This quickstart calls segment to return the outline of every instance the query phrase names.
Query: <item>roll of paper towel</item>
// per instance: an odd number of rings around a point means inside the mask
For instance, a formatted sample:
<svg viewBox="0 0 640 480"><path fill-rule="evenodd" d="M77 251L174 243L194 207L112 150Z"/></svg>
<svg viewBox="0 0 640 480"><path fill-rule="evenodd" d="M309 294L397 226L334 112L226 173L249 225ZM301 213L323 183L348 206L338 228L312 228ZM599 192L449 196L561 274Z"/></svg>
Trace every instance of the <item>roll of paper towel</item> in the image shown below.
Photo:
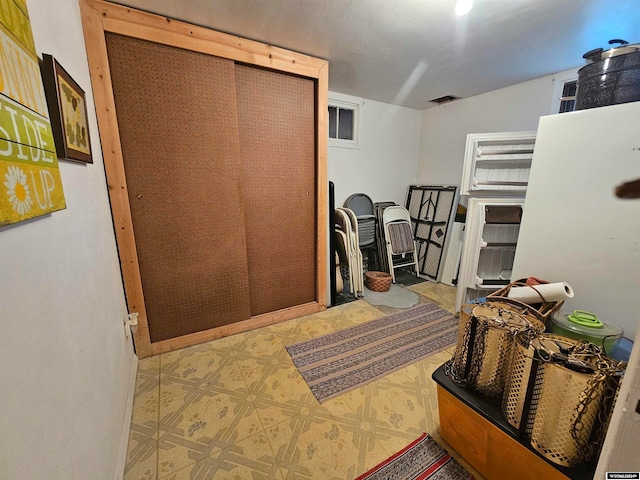
<svg viewBox="0 0 640 480"><path fill-rule="evenodd" d="M570 298L573 298L574 294L573 290L569 284L565 282L560 282L556 283L542 284L531 286L512 287L509 291L507 297L524 303L531 304L541 303L544 301L548 302L559 301L563 301Z"/></svg>

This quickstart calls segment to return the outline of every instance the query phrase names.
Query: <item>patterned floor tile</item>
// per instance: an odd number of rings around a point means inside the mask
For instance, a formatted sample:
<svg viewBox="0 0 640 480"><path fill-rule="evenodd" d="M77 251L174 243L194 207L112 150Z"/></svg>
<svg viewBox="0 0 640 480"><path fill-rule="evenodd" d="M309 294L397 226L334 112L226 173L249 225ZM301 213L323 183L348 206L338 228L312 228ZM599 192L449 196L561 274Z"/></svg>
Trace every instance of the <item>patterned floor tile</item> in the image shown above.
<svg viewBox="0 0 640 480"><path fill-rule="evenodd" d="M158 478L157 473L157 452L154 448L154 452L150 457L137 460L129 468L125 468L124 476L124 480L155 480Z"/></svg>
<svg viewBox="0 0 640 480"><path fill-rule="evenodd" d="M262 430L262 425L249 397L242 376L230 377L218 383L205 383L187 393L163 399L160 403L158 456L159 474L165 475L210 455L216 448L227 447L229 443L242 440Z"/></svg>
<svg viewBox="0 0 640 480"><path fill-rule="evenodd" d="M159 392L160 364L160 355L139 360L138 364L136 380L133 410L150 405L157 404Z"/></svg>
<svg viewBox="0 0 640 480"><path fill-rule="evenodd" d="M402 373L409 377L409 379L417 384L433 390L435 387L435 383L431 377L435 370L452 357L455 346L452 346L443 351L425 358L419 361L407 366L401 370Z"/></svg>
<svg viewBox="0 0 640 480"><path fill-rule="evenodd" d="M228 352L230 347L227 339L223 338L206 343L163 354L160 357L160 364L161 380L170 379L177 382L183 381L187 384L192 381L199 382L207 382L217 379L222 379L234 375L234 368L233 359L229 357Z"/></svg>
<svg viewBox="0 0 640 480"><path fill-rule="evenodd" d="M255 331L244 335L231 346L228 356L234 359L245 381L248 385L284 370L289 370L293 365L290 357L284 347L290 335L283 336L267 331Z"/></svg>
<svg viewBox="0 0 640 480"><path fill-rule="evenodd" d="M282 480L283 478L268 440L264 432L259 432L242 440L233 442L214 449L211 454L181 469L159 478L165 480L243 480L247 479L260 480Z"/></svg>
<svg viewBox="0 0 640 480"><path fill-rule="evenodd" d="M285 346L352 326L396 312L358 300L314 314L139 361L132 420L124 480L203 480L214 479L245 480L326 479L351 480L403 448L426 430L443 446L448 447L439 435L437 397L431 373L452 355L453 348L419 361L372 383L319 404L292 362ZM431 281L408 287L420 295L420 303L435 302L451 312L455 303L455 289ZM451 453L481 479L456 453Z"/></svg>
<svg viewBox="0 0 640 480"><path fill-rule="evenodd" d="M259 356L272 353L282 346L281 335L265 328L250 331L228 337L227 340L232 351L242 352L246 355L250 355Z"/></svg>
<svg viewBox="0 0 640 480"><path fill-rule="evenodd" d="M277 460L285 479L353 479L360 473L383 460L386 454L379 446L369 432L359 430L355 428L354 415L350 413L334 416L328 407L318 407L314 409L307 409L291 419L268 428L266 433L275 453Z"/></svg>
<svg viewBox="0 0 640 480"><path fill-rule="evenodd" d="M313 408L319 404L310 391L306 383L294 366L288 369L277 371L270 375L260 377L256 376L256 381L248 384L248 389L259 417L265 429L297 414L304 408Z"/></svg>
<svg viewBox="0 0 640 480"><path fill-rule="evenodd" d="M124 480L155 480L157 477L157 466L158 454L157 450L158 438L158 403L153 404L149 404L133 410L128 443L128 448L125 466L124 476Z"/></svg>
<svg viewBox="0 0 640 480"><path fill-rule="evenodd" d="M209 385L216 385L220 388L224 383L239 388L244 386L238 365L228 353L230 345L223 339L218 339L213 342L184 349L177 352L170 352L161 356L161 367L159 391L161 402L171 397L205 388Z"/></svg>
<svg viewBox="0 0 640 480"><path fill-rule="evenodd" d="M415 439L429 427L425 407L425 391L411 382L405 375L399 372L395 372L354 391L347 401L360 420L364 428L373 433L377 440L386 440L390 438L399 438L405 440Z"/></svg>
<svg viewBox="0 0 640 480"><path fill-rule="evenodd" d="M326 311L304 317L300 321L296 330L300 334L300 338L295 340L297 342L320 336L335 331L340 330L375 319L384 315L379 309L371 305L364 300L360 300L328 309Z"/></svg>
<svg viewBox="0 0 640 480"><path fill-rule="evenodd" d="M444 309L453 313L455 312L456 289L445 284L431 281L427 281L407 287L419 294L429 298Z"/></svg>

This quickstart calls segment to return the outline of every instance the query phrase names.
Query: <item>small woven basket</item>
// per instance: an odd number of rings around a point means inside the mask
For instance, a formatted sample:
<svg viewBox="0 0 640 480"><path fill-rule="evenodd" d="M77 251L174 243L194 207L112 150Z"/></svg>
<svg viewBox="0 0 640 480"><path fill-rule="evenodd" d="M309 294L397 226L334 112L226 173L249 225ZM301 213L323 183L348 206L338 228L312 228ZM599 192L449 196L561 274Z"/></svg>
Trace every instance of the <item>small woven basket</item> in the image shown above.
<svg viewBox="0 0 640 480"><path fill-rule="evenodd" d="M384 292L389 291L392 281L392 277L389 273L376 271L369 271L365 273L366 281L366 286L369 290L377 292Z"/></svg>

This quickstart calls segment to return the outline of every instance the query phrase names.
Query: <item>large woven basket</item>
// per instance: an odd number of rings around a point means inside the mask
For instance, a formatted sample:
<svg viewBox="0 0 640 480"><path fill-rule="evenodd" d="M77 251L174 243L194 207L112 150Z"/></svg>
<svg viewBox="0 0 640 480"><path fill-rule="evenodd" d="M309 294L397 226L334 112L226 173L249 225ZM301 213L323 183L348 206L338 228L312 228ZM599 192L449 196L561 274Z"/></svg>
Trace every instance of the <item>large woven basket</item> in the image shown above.
<svg viewBox="0 0 640 480"><path fill-rule="evenodd" d="M389 273L376 271L369 271L365 273L366 281L366 287L370 290L376 292L384 292L389 291L392 281L392 277Z"/></svg>
<svg viewBox="0 0 640 480"><path fill-rule="evenodd" d="M464 305L461 310L456 348L451 361L450 377L457 383L470 387L480 393L492 397L501 397L509 371L514 343L514 337L517 333L531 332L539 335L544 329L543 322L529 312L521 312L501 299L481 304Z"/></svg>
<svg viewBox="0 0 640 480"><path fill-rule="evenodd" d="M502 416L514 427L520 430L522 417L526 423L529 412L525 412L527 389L530 388L531 377L537 370L535 363L541 361L535 358L535 351L545 342L555 342L568 350L576 346L578 341L557 335L549 334L541 334L535 337L519 334L514 337L515 342L508 376L505 385L502 402Z"/></svg>
<svg viewBox="0 0 640 480"><path fill-rule="evenodd" d="M511 425L525 433L532 447L553 463L571 468L585 461L597 460L600 453L617 395L624 364L601 354L597 346L554 334L541 334L534 338L528 338L524 335L517 335L510 372L504 390L502 405L503 416Z"/></svg>

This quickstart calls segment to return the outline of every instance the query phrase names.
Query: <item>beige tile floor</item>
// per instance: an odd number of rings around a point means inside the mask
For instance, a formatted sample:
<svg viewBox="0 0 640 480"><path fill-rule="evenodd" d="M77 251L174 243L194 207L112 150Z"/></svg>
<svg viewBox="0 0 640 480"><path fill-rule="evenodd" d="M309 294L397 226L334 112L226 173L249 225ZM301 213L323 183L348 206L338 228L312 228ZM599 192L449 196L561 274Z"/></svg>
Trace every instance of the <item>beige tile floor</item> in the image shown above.
<svg viewBox="0 0 640 480"><path fill-rule="evenodd" d="M320 405L294 366L284 346L380 317L393 311L388 307L374 307L362 299L312 315L142 360L139 365L124 480L243 479L340 479L351 480L392 455L426 431L448 450L438 431L438 410L435 384L431 379L432 372L451 356L453 348L427 358L358 389L344 394ZM419 294L421 302L433 302L452 312L455 301L455 289L442 284L427 282L408 287ZM451 451L476 477L483 478Z"/></svg>

